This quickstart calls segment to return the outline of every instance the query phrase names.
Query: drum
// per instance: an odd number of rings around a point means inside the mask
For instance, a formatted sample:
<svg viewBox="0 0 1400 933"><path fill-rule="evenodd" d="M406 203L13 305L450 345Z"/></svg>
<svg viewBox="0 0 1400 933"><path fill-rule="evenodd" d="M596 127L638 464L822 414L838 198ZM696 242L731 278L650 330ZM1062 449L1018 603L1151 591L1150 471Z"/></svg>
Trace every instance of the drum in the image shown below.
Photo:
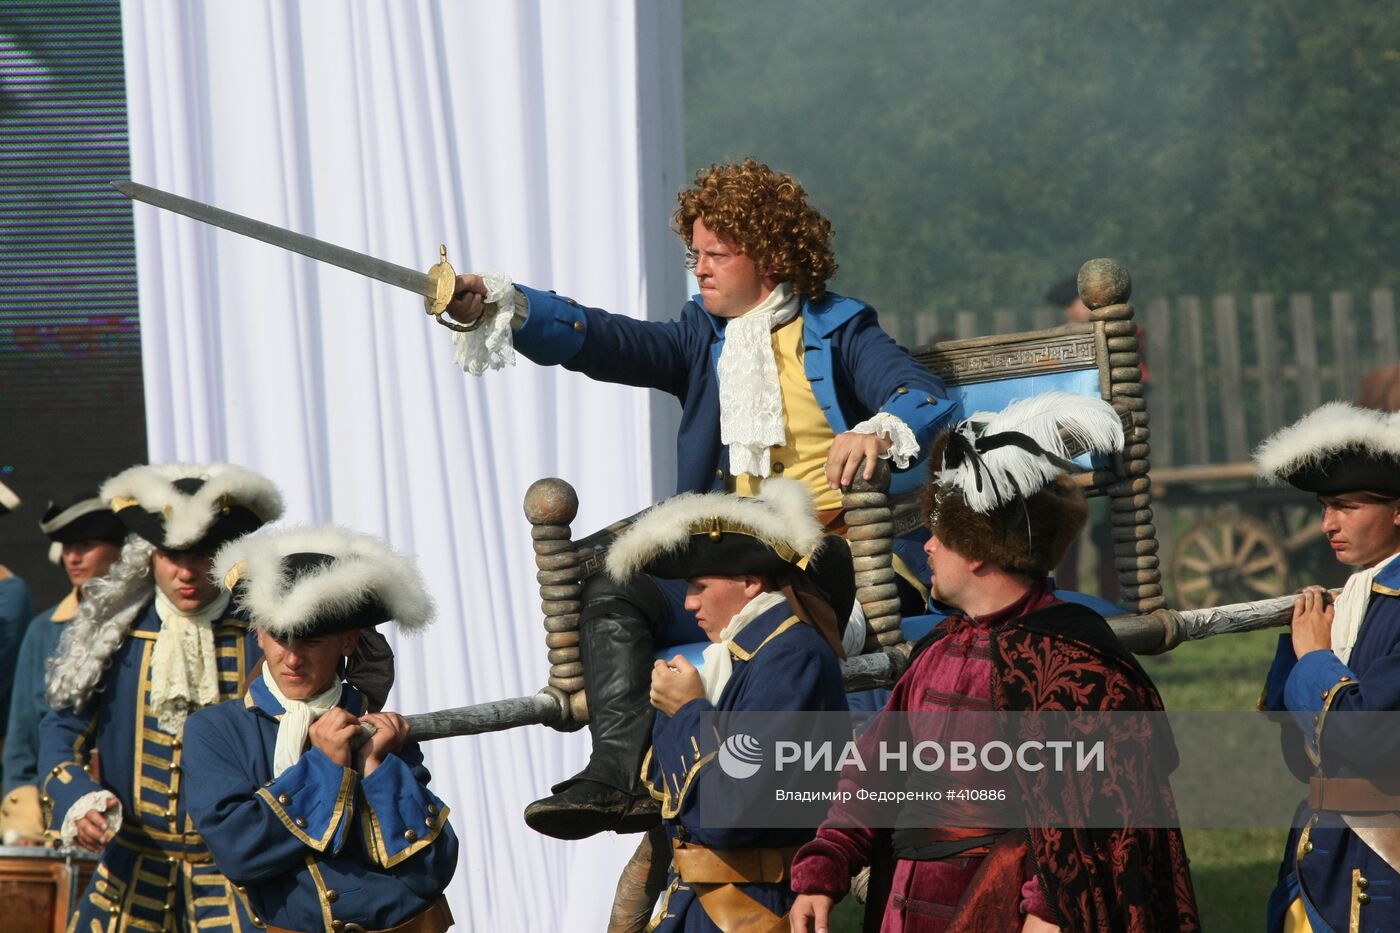
<svg viewBox="0 0 1400 933"><path fill-rule="evenodd" d="M63 933L76 903L96 868L99 856L82 850L2 846L0 851L0 927L7 930L41 933Z"/></svg>

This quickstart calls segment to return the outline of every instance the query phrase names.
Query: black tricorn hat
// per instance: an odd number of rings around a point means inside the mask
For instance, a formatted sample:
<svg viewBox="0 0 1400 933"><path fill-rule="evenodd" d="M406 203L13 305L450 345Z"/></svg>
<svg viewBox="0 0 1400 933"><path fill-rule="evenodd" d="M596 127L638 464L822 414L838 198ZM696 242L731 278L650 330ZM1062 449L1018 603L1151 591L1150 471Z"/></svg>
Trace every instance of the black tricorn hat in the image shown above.
<svg viewBox="0 0 1400 933"><path fill-rule="evenodd" d="M609 547L606 560L607 572L621 582L639 571L664 578L691 579L702 576L767 576L780 588L793 585L798 598L815 588L832 611L836 631L823 632L839 651L839 630L849 617L855 598L853 563L847 543L837 536L823 536L811 493L799 482L777 477L766 480L758 497L743 497L727 493L683 494L659 503L632 523Z"/></svg>
<svg viewBox="0 0 1400 933"><path fill-rule="evenodd" d="M223 546L214 559L213 573L234 596L234 601L257 629L281 637L318 637L377 626L392 619L400 630L416 631L426 627L435 615L432 601L413 563L380 539L328 525L251 534Z"/></svg>
<svg viewBox="0 0 1400 933"><path fill-rule="evenodd" d="M280 493L270 480L249 470L229 464L195 464L173 463L132 467L104 482L100 493L126 528L160 549L168 552L211 551L280 517L283 509Z"/></svg>
<svg viewBox="0 0 1400 933"><path fill-rule="evenodd" d="M1266 477L1318 495L1334 495L1351 492L1369 492L1400 498L1400 414L1361 408L1345 402L1332 402L1321 407L1266 439L1255 451L1254 459L1259 472Z"/></svg>
<svg viewBox="0 0 1400 933"><path fill-rule="evenodd" d="M80 541L97 540L121 544L129 533L127 527L119 520L106 501L93 490L87 490L64 502L51 501L40 520L40 529L51 541L62 544Z"/></svg>

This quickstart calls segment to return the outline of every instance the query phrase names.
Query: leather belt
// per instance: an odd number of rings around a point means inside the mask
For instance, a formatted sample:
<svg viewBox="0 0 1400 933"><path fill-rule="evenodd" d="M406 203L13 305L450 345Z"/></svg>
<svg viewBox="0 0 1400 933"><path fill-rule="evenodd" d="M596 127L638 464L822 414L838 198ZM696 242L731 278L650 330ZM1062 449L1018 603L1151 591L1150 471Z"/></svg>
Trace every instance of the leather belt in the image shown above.
<svg viewBox="0 0 1400 933"><path fill-rule="evenodd" d="M675 870L683 882L693 884L775 883L787 881L791 863L799 847L718 849L695 844L673 841L673 855Z"/></svg>
<svg viewBox="0 0 1400 933"><path fill-rule="evenodd" d="M1400 781L1391 779L1379 784L1371 779L1361 778L1331 778L1314 776L1310 781L1309 804L1313 809L1353 813L1400 813Z"/></svg>
<svg viewBox="0 0 1400 933"><path fill-rule="evenodd" d="M333 933L444 933L453 925L453 919L445 898L441 897L426 909L405 921L390 928L371 930L357 923L334 920L331 927ZM268 925L266 929L270 933L310 933L310 931L299 931Z"/></svg>

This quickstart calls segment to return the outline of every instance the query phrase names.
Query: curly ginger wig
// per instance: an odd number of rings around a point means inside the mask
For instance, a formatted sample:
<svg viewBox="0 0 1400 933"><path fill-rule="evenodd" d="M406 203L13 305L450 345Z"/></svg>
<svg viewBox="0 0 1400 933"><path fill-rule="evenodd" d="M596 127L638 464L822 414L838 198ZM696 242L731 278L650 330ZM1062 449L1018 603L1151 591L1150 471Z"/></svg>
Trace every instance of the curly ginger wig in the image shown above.
<svg viewBox="0 0 1400 933"><path fill-rule="evenodd" d="M693 186L680 192L672 223L689 250L692 246L694 221L703 218L705 227L716 235L732 239L740 252L751 259L759 270L770 270L779 280L788 282L797 294L811 299L825 296L827 282L838 269L831 246L832 230L830 222L807 201L807 194L796 179L750 157L737 164L713 165L697 173Z"/></svg>

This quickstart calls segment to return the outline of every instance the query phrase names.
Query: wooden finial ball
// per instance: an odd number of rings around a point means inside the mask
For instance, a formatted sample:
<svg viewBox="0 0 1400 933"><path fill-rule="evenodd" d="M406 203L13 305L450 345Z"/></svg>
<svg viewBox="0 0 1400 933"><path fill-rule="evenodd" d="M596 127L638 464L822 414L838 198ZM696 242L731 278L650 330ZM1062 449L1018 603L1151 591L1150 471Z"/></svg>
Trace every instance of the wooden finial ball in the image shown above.
<svg viewBox="0 0 1400 933"><path fill-rule="evenodd" d="M527 520L533 525L569 525L577 515L579 503L576 491L569 483L561 479L552 477L538 480L528 488L524 498L524 510Z"/></svg>
<svg viewBox="0 0 1400 933"><path fill-rule="evenodd" d="M1077 283L1079 294L1088 308L1092 310L1126 302L1131 295L1131 278L1125 266L1111 258L1089 259L1078 272Z"/></svg>
<svg viewBox="0 0 1400 933"><path fill-rule="evenodd" d="M890 482L890 470L889 461L881 459L877 461L874 474L870 480L865 480L863 467L857 471L857 474L848 488L852 492L864 493L869 492L883 492L888 490Z"/></svg>

